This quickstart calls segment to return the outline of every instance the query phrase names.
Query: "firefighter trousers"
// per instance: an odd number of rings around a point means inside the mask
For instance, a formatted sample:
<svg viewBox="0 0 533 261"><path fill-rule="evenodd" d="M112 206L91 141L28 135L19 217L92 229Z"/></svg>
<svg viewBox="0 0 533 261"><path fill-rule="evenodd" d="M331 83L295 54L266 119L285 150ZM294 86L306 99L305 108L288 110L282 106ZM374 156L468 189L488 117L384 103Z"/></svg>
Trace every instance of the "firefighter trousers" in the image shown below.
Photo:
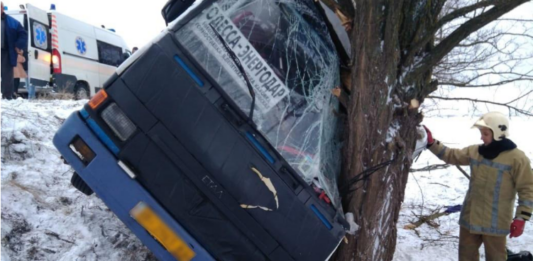
<svg viewBox="0 0 533 261"><path fill-rule="evenodd" d="M482 243L485 248L486 261L503 261L507 260L506 240L506 236L490 236L486 235L474 234L471 233L466 229L462 227L460 228L459 249L459 261L480 261L479 253L479 249Z"/></svg>

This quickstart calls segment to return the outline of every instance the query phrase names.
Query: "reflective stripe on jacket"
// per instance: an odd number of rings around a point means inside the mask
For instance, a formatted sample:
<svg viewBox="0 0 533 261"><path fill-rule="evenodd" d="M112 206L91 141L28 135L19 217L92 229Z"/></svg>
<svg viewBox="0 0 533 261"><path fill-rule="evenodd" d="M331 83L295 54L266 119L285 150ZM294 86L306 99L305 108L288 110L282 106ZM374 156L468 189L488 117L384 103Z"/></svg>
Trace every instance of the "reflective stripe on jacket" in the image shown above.
<svg viewBox="0 0 533 261"><path fill-rule="evenodd" d="M457 165L470 165L471 171L471 178L468 191L463 204L459 224L474 234L495 235L507 235L510 230L517 193L519 198L515 216L529 221L533 208L533 173L530 161L520 149L514 149L502 152L492 160L485 159L478 152L479 145L474 145L461 149L454 149L448 148L436 140L429 150L446 163Z"/></svg>

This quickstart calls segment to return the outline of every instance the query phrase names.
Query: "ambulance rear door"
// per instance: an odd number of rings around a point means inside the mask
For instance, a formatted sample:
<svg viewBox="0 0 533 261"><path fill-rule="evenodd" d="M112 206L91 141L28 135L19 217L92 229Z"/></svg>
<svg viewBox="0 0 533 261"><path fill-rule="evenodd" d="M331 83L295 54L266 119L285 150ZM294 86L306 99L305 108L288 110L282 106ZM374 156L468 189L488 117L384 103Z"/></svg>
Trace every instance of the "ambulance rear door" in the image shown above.
<svg viewBox="0 0 533 261"><path fill-rule="evenodd" d="M30 4L26 4L28 24L28 33L29 37L28 48L28 75L31 79L31 83L37 87L43 87L48 85L51 73L51 46L50 23L46 11L40 9Z"/></svg>

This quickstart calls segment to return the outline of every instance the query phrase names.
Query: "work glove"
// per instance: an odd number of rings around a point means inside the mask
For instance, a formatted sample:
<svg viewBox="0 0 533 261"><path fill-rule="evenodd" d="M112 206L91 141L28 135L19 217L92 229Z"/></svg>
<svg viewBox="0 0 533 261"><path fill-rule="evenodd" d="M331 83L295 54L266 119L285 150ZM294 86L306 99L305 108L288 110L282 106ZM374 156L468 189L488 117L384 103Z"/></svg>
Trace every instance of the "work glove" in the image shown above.
<svg viewBox="0 0 533 261"><path fill-rule="evenodd" d="M434 140L435 139L433 139L431 131L424 125L423 126L427 134L427 145L428 149L432 144L433 146Z"/></svg>
<svg viewBox="0 0 533 261"><path fill-rule="evenodd" d="M510 229L510 238L517 237L518 237L523 234L525 224L525 220L524 220L521 218L515 218L512 223Z"/></svg>

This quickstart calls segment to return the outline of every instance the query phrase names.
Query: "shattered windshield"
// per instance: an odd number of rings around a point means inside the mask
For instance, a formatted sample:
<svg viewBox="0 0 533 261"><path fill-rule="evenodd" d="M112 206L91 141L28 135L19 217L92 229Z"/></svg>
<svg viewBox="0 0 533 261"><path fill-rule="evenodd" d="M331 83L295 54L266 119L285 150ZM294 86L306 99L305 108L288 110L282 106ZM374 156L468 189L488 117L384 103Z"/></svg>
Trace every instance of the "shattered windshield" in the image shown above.
<svg viewBox="0 0 533 261"><path fill-rule="evenodd" d="M339 63L337 55L326 26L311 0L290 1L286 0L273 1L257 0L221 0L214 3L176 33L176 37L237 104L247 116L251 106L252 98L245 82L234 62L216 35L220 35L228 46L236 55L244 68L255 93L256 100L253 119L259 130L277 150L306 181L324 189L335 205L340 209L340 201L336 183L340 165L340 150L337 140L338 119L335 113L338 109L338 102L331 94L331 90L339 85Z"/></svg>

